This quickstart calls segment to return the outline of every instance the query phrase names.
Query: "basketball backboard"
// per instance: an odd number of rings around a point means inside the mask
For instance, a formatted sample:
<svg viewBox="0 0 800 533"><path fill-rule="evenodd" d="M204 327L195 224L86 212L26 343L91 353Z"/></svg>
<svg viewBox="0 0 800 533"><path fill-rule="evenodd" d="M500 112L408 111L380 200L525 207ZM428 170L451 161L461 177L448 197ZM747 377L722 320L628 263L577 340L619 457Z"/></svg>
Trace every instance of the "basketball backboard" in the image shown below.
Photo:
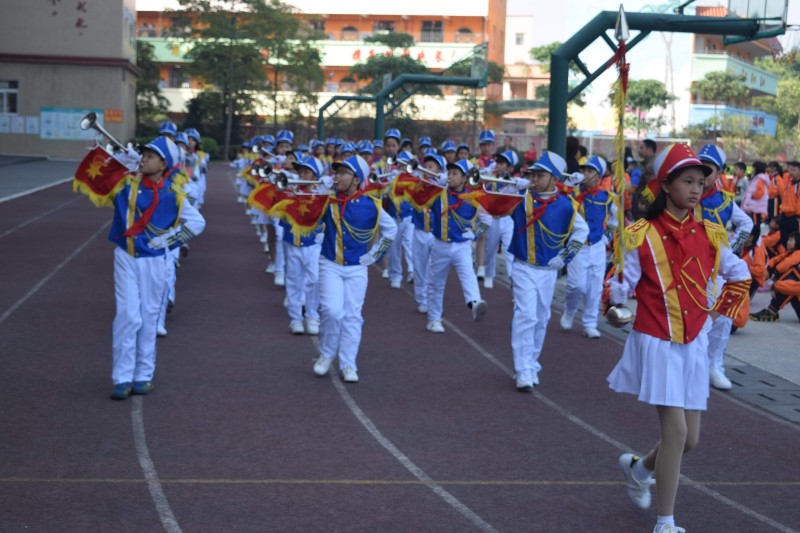
<svg viewBox="0 0 800 533"><path fill-rule="evenodd" d="M726 36L723 41L725 45L760 39L785 34L788 0L728 0L727 17L733 17L755 19L759 20L757 33L753 37Z"/></svg>

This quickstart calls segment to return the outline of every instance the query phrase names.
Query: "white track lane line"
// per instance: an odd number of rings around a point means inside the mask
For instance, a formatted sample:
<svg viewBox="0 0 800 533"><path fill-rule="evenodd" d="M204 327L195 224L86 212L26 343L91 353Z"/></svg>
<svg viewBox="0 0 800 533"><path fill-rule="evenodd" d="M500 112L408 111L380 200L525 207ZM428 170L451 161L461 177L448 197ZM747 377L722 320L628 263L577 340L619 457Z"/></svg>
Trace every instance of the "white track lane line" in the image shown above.
<svg viewBox="0 0 800 533"><path fill-rule="evenodd" d="M31 289L0 316L0 325L30 298L48 281L64 267L68 263L81 252L100 234L111 224L111 220L101 225L100 229L91 236L82 244L77 248L60 263L49 273L38 282Z"/></svg>
<svg viewBox="0 0 800 533"><path fill-rule="evenodd" d="M163 527L169 533L183 533L172 511L157 475L156 471L147 446L143 415L143 398L135 395L132 399L131 421L137 457L147 483L148 489Z"/></svg>
<svg viewBox="0 0 800 533"><path fill-rule="evenodd" d="M0 198L0 203L2 203L16 199L22 197L56 186L72 181L75 178L70 177L48 184L44 185L28 190L8 196L9 197Z"/></svg>
<svg viewBox="0 0 800 533"><path fill-rule="evenodd" d="M358 406L349 393L336 372L333 368L329 373L331 381L342 399L351 412L377 442L382 446L415 477L422 482L436 494L482 531L491 532L496 532L497 530L454 496L438 484L386 437L379 430L371 420ZM317 337L312 336L311 339L318 353L321 348Z"/></svg>
<svg viewBox="0 0 800 533"><path fill-rule="evenodd" d="M24 227L54 212L80 199L80 197L76 197L72 199L62 203L55 207L12 228L0 234L0 238L7 236L15 231Z"/></svg>
<svg viewBox="0 0 800 533"><path fill-rule="evenodd" d="M681 474L681 481L708 496L782 533L800 533L784 525L697 482ZM541 401L571 422L623 452L632 451L632 448L615 439L601 430L584 421L538 391L534 390L532 396ZM514 373L512 369L500 361L492 354L454 324L448 320L443 318L443 322L453 331L485 358L500 369L508 376L513 379ZM413 294L405 287L402 287L403 291L413 298Z"/></svg>

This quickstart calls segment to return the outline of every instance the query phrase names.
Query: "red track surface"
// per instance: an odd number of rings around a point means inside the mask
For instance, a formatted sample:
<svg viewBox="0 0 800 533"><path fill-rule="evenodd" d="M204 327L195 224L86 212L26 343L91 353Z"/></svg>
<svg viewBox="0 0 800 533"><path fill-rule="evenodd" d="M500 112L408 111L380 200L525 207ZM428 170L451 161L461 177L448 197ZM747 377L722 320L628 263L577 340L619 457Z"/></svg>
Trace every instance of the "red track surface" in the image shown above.
<svg viewBox="0 0 800 533"><path fill-rule="evenodd" d="M595 341L560 331L553 320L543 355L542 384L533 395L516 393L510 374L510 292L503 286L484 292L491 308L484 322L472 324L453 274L446 293L446 335L429 334L407 291L392 290L373 268L364 311L364 336L359 357L361 384L344 386L336 377L318 379L310 371L316 351L311 338L290 335L280 292L263 271L266 259L235 195L226 166L212 168L205 214L208 224L179 271L177 304L168 321L169 337L160 341L154 394L126 402L110 401L110 328L113 315L112 246L105 238L110 214L81 198L15 230L19 225L74 198L66 184L0 205L0 348L3 375L0 404L0 531L466 531L491 528L501 531L651 531L656 509L638 511L628 502L616 459L623 450L645 451L656 441L658 428L654 409L608 390L605 379L621 352L621 344L607 337ZM704 420L700 446L683 461L687 482L679 489L676 519L689 532L800 530L800 460L796 459L800 429L714 391ZM155 472L142 473L147 451Z"/></svg>

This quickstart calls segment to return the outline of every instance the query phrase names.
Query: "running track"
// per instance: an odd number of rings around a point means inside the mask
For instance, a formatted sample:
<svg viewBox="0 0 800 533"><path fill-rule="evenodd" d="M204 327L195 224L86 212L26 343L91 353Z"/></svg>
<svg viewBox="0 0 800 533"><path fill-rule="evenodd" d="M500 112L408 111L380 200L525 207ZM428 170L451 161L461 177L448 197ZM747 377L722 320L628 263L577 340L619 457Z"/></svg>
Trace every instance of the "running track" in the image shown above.
<svg viewBox="0 0 800 533"><path fill-rule="evenodd" d="M155 393L123 402L110 401L110 327L113 316L112 246L106 239L111 211L97 209L62 184L0 205L0 353L3 379L0 388L0 531L434 531L651 531L656 509L638 511L628 502L616 459L622 451L644 451L657 440L655 409L608 390L605 379L621 352L621 344L608 336L594 342L559 330L555 312L543 356L542 385L532 394L519 394L513 387L509 337L511 292L500 285L485 294L491 310L482 324L472 324L453 273L446 293L446 335L427 334L408 290L392 290L373 268L365 308L364 336L359 357L361 383L346 386L336 377L316 379L310 370L317 351L312 338L290 336L281 293L263 271L267 259L235 196L228 167L214 166L211 172L205 215L209 224L179 271L177 304L168 321L169 337L160 341ZM689 532L745 531L749 532L800 531L800 460L797 455L800 427L714 391L704 418L700 446L685 458L675 518Z"/></svg>

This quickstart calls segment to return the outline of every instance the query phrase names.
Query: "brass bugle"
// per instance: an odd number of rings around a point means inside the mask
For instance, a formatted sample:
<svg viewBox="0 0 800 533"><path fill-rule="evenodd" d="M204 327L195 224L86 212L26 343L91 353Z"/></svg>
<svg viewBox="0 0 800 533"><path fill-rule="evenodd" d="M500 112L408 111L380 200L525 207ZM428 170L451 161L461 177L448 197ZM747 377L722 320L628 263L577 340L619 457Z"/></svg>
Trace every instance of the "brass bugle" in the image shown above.
<svg viewBox="0 0 800 533"><path fill-rule="evenodd" d="M424 167L420 167L418 160L414 159L406 165L406 170L409 174L413 174L415 171L419 171L434 177L438 178L438 174L429 170Z"/></svg>
<svg viewBox="0 0 800 533"><path fill-rule="evenodd" d="M122 151L127 151L127 147L117 140L99 124L97 122L97 114L94 112L90 112L80 120L80 128L83 130L94 129L100 134L106 137L115 148Z"/></svg>
<svg viewBox="0 0 800 533"><path fill-rule="evenodd" d="M495 177L487 173L483 174L479 168L473 167L467 174L469 185L474 188L481 184L481 182L485 182L496 183L500 185L515 185L514 182L506 172L503 176Z"/></svg>
<svg viewBox="0 0 800 533"><path fill-rule="evenodd" d="M373 173L369 174L367 179L370 184L376 184L387 178L395 175L395 172L387 172L379 174Z"/></svg>
<svg viewBox="0 0 800 533"><path fill-rule="evenodd" d="M612 327L621 328L634 320L634 313L625 305L612 305L606 313L606 319Z"/></svg>
<svg viewBox="0 0 800 533"><path fill-rule="evenodd" d="M302 180L294 178L290 178L285 172L281 172L275 175L275 186L281 191L285 191L288 189L295 189L300 186L311 186L320 185L319 180Z"/></svg>
<svg viewBox="0 0 800 533"><path fill-rule="evenodd" d="M265 178L269 176L269 175L273 173L273 168L272 164L268 162L264 162L263 164L258 167L258 176L261 178Z"/></svg>

